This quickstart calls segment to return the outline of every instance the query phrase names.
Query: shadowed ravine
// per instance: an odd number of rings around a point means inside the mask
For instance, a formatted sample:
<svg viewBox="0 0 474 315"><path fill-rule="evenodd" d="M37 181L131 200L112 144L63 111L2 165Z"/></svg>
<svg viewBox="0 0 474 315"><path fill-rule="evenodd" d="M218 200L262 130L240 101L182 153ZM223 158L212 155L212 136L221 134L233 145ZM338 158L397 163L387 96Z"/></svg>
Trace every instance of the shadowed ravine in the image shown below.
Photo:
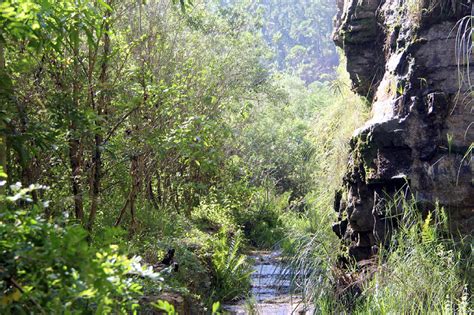
<svg viewBox="0 0 474 315"><path fill-rule="evenodd" d="M224 305L223 309L231 314L273 314L277 315L298 314L312 314L305 306L302 301L302 297L291 290L291 274L281 259L279 251L260 251L250 253L249 257L254 261L252 280L251 296L249 299L240 301L237 303Z"/></svg>

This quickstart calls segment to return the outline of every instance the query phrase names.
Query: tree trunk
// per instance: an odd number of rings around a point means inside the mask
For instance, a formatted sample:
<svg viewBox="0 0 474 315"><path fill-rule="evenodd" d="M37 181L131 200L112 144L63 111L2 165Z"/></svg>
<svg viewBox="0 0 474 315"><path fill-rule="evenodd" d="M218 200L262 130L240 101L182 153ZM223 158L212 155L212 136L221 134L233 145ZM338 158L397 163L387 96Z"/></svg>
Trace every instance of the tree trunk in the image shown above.
<svg viewBox="0 0 474 315"><path fill-rule="evenodd" d="M89 218L87 227L88 231L92 231L99 204L100 184L102 175L101 172L102 165L101 148L103 143L103 139L100 122L103 120L99 120L96 127L96 133L94 137L94 147L92 159L92 171L90 192L91 198L91 206L89 214ZM99 79L101 91L100 97L98 101L96 111L99 118L107 119L107 106L110 100L107 84L108 84L108 76L109 58L111 52L109 30L110 32L110 21L111 11L107 10L105 14L104 37L103 41L104 45L103 57ZM112 5L112 1L110 0L106 2L110 6Z"/></svg>
<svg viewBox="0 0 474 315"><path fill-rule="evenodd" d="M161 177L159 171L156 174L157 186L156 184L157 190L157 201L159 205L163 206L163 194Z"/></svg>
<svg viewBox="0 0 474 315"><path fill-rule="evenodd" d="M131 220L130 227L133 228L135 224L135 205L136 197L140 188L140 179L139 160L139 156L132 156L131 161L130 169L131 185L130 190L125 204L122 208L116 221L115 226L116 227L120 225L122 221L128 207L130 208Z"/></svg>
<svg viewBox="0 0 474 315"><path fill-rule="evenodd" d="M80 146L80 140L76 138L77 129L74 123L71 123L70 130L74 133L70 136L69 143L69 156L71 171L72 169L71 183L74 200L75 217L82 222L84 217L83 206L83 194L80 181L81 181L81 159L82 154Z"/></svg>
<svg viewBox="0 0 474 315"><path fill-rule="evenodd" d="M5 59L4 54L4 43L0 41L0 103L2 108L7 108L8 98L8 79L6 71ZM7 172L7 148L6 125L4 119L0 116L0 166L1 170L5 175ZM0 185L0 194L5 194L5 185ZM4 180L4 175L0 176L0 180Z"/></svg>
<svg viewBox="0 0 474 315"><path fill-rule="evenodd" d="M149 201L153 206L156 210L157 209L159 208L153 189L153 178L152 174L151 174L147 176L146 185L147 197Z"/></svg>
<svg viewBox="0 0 474 315"><path fill-rule="evenodd" d="M80 105L79 98L79 93L80 89L79 82L79 75L80 71L79 66L79 43L75 41L73 49L74 66L73 71L74 71L73 86L73 107L69 114L70 116L70 124L69 129L70 133L68 142L69 148L69 161L71 169L71 186L74 199L74 206L75 218L82 223L84 219L83 200L83 194L81 186L81 180L82 152L80 140L78 136L78 130L74 116L75 112L79 110Z"/></svg>
<svg viewBox="0 0 474 315"><path fill-rule="evenodd" d="M130 228L131 230L135 228L135 204L136 198L140 189L141 183L140 161L141 157L139 156L135 156L132 158L131 165L131 175L132 185L130 197L130 211L131 217Z"/></svg>
<svg viewBox="0 0 474 315"><path fill-rule="evenodd" d="M122 208L119 213L119 215L114 225L116 227L120 225L127 208L130 202L132 191L130 191L125 204Z"/></svg>

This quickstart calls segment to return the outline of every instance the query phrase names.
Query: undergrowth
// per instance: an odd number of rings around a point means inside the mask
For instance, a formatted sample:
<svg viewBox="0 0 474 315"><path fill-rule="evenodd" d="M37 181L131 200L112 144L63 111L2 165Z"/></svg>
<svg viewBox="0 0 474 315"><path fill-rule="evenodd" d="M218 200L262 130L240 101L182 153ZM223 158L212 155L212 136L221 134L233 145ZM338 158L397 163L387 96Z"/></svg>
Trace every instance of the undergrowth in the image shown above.
<svg viewBox="0 0 474 315"><path fill-rule="evenodd" d="M367 109L364 103L349 91L346 81L342 80L331 103L316 120L314 132L312 139L316 149L312 166L313 171L314 193L306 196L308 211L299 218L286 221L290 232L282 245L291 259L289 270L293 271L293 283L295 291L302 291L306 301L316 306L316 313L326 314L341 313L366 314L420 314L424 313L447 314L470 314L473 308L471 295L473 282L472 276L473 252L472 238L453 237L448 231L448 218L443 209L439 207L433 212L423 214L417 207L416 198L395 197L391 206L399 211L393 213L393 220L397 221L398 229L392 236L389 246L381 250L378 258L364 271L355 265L343 271L336 268L339 253L344 251L331 228L337 214L332 210L335 191L340 187L345 169L349 140L353 131L362 125L367 117ZM348 293L354 285L361 288L359 294L353 295ZM342 283L346 286L341 290L336 290L335 283Z"/></svg>
<svg viewBox="0 0 474 315"><path fill-rule="evenodd" d="M222 301L227 301L243 297L243 291L245 296L250 288L249 279L253 270L246 260L246 256L241 253L240 250L243 240L241 232L233 233L229 236L226 235L226 231L222 231L215 242L212 242L213 252L211 259L214 271L213 276L217 285L213 286L211 296L213 300Z"/></svg>
<svg viewBox="0 0 474 315"><path fill-rule="evenodd" d="M140 256L127 256L123 249L116 245L109 244L113 237L110 233L100 244L89 244L87 231L79 225L60 221L53 222L45 218L42 214L48 202L33 202L32 193L46 188L38 185L23 187L18 183L12 189L13 195L0 194L0 268L0 313L5 314L46 314L57 313L72 314L77 312L103 314L109 313L120 314L134 313L139 307L139 301L144 291L144 284L149 283L160 289L163 280L161 274L154 271L152 266L142 265ZM0 186L5 184L0 181Z"/></svg>
<svg viewBox="0 0 474 315"><path fill-rule="evenodd" d="M372 280L365 285L364 290L356 305L355 313L365 314L367 313L386 314L392 313L405 314L431 313L436 314L469 314L473 308L471 293L473 283L472 278L473 259L472 254L473 246L472 239L467 237L454 239L448 231L448 217L444 209L439 207L423 216L421 211L417 207L415 198L406 199L402 197L396 197L392 204L401 205L403 212L396 216L401 224L392 237L389 248L381 251L376 265L377 271Z"/></svg>
<svg viewBox="0 0 474 315"><path fill-rule="evenodd" d="M333 288L334 278L332 272L339 251L340 243L331 227L336 218L336 213L333 209L334 192L340 187L346 168L346 160L349 150L348 144L352 133L366 121L368 116L368 106L350 90L348 74L344 69L345 65L343 61L339 68L338 80L333 82L329 87L331 94L326 95L325 102L321 104L319 114L314 118L312 131L308 135L313 144L314 150L310 164L313 191L305 196L307 211L301 218L287 221L288 229L288 235L283 244L285 250L291 258L289 268L294 273L293 282L295 291L301 290L307 302L314 302L318 312L333 310Z"/></svg>

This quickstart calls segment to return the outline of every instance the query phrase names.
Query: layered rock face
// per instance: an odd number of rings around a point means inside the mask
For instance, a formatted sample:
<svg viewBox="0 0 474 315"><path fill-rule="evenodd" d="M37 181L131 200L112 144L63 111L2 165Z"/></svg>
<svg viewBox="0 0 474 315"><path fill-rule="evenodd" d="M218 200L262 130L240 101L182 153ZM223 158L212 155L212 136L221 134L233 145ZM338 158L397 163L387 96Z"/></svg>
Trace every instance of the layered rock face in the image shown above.
<svg viewBox="0 0 474 315"><path fill-rule="evenodd" d="M350 74L354 90L369 101L372 107L372 118L352 137L348 171L345 177L343 189L336 194L335 210L339 212L339 221L332 228L348 245L350 255L359 260L368 259L386 239L394 223L387 211L387 206L396 194L405 194L407 198L414 198L420 211L432 211L437 202L447 210L453 231L471 234L474 227L474 183L472 159L472 144L474 140L474 117L472 84L474 80L473 53L465 50L472 48L471 29L472 2L467 0L338 0L339 13L336 19L335 41L344 51L347 57L347 69Z"/></svg>

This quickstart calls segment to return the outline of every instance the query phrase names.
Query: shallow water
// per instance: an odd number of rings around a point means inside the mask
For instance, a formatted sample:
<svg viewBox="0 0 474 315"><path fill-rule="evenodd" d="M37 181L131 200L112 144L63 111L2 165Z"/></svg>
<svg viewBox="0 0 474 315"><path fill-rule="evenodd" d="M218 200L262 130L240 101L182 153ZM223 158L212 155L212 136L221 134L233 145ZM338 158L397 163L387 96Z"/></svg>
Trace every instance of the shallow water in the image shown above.
<svg viewBox="0 0 474 315"><path fill-rule="evenodd" d="M246 314L277 315L298 314L311 314L312 312L303 305L301 296L291 293L291 276L288 270L284 268L280 258L281 253L277 251L267 252L252 252L250 256L254 261L254 272L252 276L252 297L248 300L239 301L238 303L225 305L223 307L226 312L237 315Z"/></svg>

